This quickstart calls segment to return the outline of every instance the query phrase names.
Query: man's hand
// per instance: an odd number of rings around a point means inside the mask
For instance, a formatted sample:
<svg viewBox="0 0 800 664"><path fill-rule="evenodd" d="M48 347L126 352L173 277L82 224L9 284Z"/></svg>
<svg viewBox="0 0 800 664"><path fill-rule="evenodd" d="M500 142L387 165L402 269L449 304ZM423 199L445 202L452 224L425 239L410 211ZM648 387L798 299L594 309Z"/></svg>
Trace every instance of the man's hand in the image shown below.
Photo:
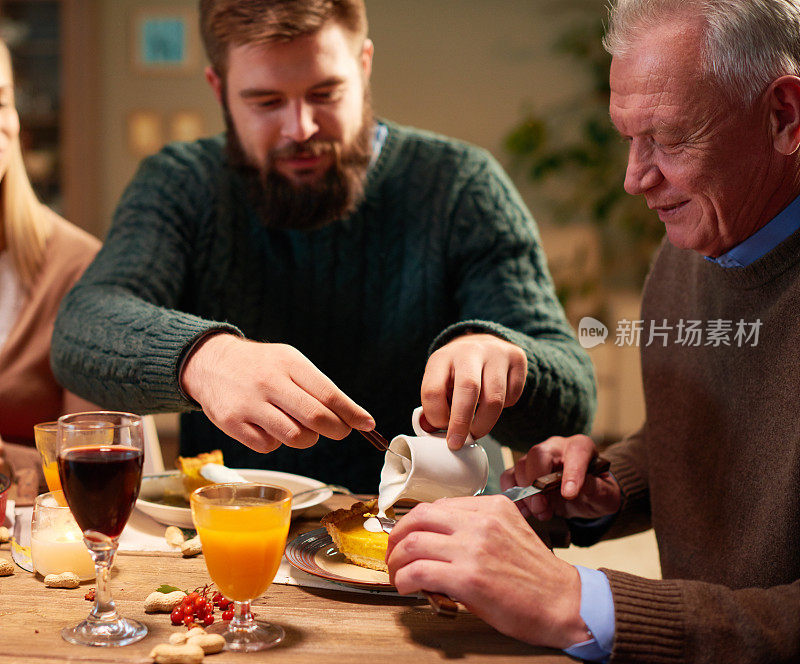
<svg viewBox="0 0 800 664"><path fill-rule="evenodd" d="M524 388L527 370L527 359L523 350L514 344L489 334L469 334L455 339L434 352L428 361L422 381L421 398L425 419L433 428L446 429L448 446L452 449L461 449L469 433L478 439L491 431L504 408L514 405L520 397Z"/></svg>
<svg viewBox="0 0 800 664"><path fill-rule="evenodd" d="M446 499L418 505L397 523L390 534L387 561L391 580L401 594L411 594L422 590L444 593L461 602L472 612L504 634L533 644L563 649L589 638L585 624L580 616L580 578L576 569L552 554L525 521L512 502L501 495Z"/></svg>
<svg viewBox="0 0 800 664"><path fill-rule="evenodd" d="M598 477L586 474L587 467L596 453L594 442L586 435L576 435L568 438L554 437L536 445L511 468L502 474L500 480L501 488L506 489L512 486L529 486L539 477L560 469L564 470L560 493L555 491L545 494L538 494L517 503L522 513L526 516L530 514L543 521L557 515L567 518L594 518L616 513L621 505L621 491L616 481L609 472Z"/></svg>
<svg viewBox="0 0 800 664"><path fill-rule="evenodd" d="M352 429L371 430L376 426L372 417L345 394L298 350L288 345L251 342L225 332L207 337L199 344L185 364L180 379L185 392L202 406L205 413L214 424L230 436L259 452L269 452L283 444L296 448L306 448L316 444L320 435L339 440L348 435Z"/></svg>

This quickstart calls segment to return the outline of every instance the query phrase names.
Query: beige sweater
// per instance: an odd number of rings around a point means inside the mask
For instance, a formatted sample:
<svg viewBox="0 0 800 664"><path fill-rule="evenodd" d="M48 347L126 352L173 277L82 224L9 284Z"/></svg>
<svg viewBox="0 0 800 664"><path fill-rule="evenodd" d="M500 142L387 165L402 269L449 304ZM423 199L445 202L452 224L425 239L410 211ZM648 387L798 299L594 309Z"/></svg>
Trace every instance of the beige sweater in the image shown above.
<svg viewBox="0 0 800 664"><path fill-rule="evenodd" d="M43 267L6 342L0 348L0 437L7 442L33 445L33 424L53 420L62 414L65 390L55 381L49 362L50 343L55 317L61 300L92 260L101 245L97 239L50 212L53 218L53 233L48 241Z"/></svg>
<svg viewBox="0 0 800 664"><path fill-rule="evenodd" d="M615 604L616 632L611 661L719 663L800 662L800 365L800 231L756 262L743 269L724 269L693 253L664 244L646 284L641 317L648 331L650 322L675 326L681 321L733 321L728 345L685 346L675 343L675 328L665 348L659 338L647 347L648 335L642 334L642 365L647 414L645 427L636 435L614 446L607 453L627 500L609 536L615 536L641 528L651 516L657 537L664 580L649 580L607 569ZM737 321L762 322L758 343L737 344L734 336Z"/></svg>

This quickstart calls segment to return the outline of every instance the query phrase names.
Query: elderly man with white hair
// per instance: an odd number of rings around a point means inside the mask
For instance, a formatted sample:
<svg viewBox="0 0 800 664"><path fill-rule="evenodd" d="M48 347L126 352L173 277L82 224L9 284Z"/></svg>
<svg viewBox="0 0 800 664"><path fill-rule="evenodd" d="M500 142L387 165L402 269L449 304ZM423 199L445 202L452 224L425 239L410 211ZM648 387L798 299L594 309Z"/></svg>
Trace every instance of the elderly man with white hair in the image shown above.
<svg viewBox="0 0 800 664"><path fill-rule="evenodd" d="M555 514L568 518L575 543L587 544L654 526L664 578L654 580L606 569L575 568L549 553L513 504L503 497L453 499L415 508L391 533L388 561L393 581L404 594L422 589L449 593L502 632L535 644L561 648L582 659L617 662L800 662L800 427L797 405L800 381L800 0L619 0L613 5L605 45L612 55L610 116L630 150L625 191L643 196L665 226L667 236L645 285L641 317L646 329L671 330L672 335L642 337L642 364L647 421L637 433L607 449L612 473L598 478L584 474L596 448L588 437L551 438L534 448L504 476L504 485L523 484L562 466L565 480L559 495L531 497L521 511L545 520ZM703 341L686 338L689 322L720 330Z"/></svg>

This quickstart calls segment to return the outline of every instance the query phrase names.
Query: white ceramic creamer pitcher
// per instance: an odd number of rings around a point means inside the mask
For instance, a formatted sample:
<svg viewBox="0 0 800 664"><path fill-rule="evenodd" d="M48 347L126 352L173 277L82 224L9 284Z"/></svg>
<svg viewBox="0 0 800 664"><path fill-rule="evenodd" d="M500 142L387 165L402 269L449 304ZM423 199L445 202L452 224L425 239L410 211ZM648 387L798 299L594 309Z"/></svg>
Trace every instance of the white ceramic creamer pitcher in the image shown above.
<svg viewBox="0 0 800 664"><path fill-rule="evenodd" d="M489 470L488 458L484 450L470 435L461 449L454 451L448 448L445 432L428 433L419 425L423 409L419 407L413 411L412 424L416 436L398 435L391 441L389 449L397 454L386 453L379 487L379 508L382 515L398 500L404 498L427 502L446 497L470 496L480 493L486 486Z"/></svg>

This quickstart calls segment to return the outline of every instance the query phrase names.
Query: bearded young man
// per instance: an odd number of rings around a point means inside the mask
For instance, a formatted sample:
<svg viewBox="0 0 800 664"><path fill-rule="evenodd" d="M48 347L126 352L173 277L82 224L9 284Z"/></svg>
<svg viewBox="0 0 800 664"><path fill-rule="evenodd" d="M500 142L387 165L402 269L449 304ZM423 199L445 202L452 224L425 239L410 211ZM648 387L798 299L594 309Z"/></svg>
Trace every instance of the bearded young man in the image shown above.
<svg viewBox="0 0 800 664"><path fill-rule="evenodd" d="M230 466L265 467L309 475L359 491L375 491L382 458L361 439L316 445L320 436L335 440L374 427L389 436L408 430L412 408L421 402L430 425L447 429L450 446L460 448L467 435L493 434L510 445L524 446L553 434L585 431L595 406L591 364L575 341L554 294L533 221L504 173L490 156L473 146L373 118L369 94L372 55L363 0L203 0L200 4L202 34L211 65L205 74L223 109L227 124L226 135L170 146L144 161L121 201L103 251L66 301L57 323L52 359L57 375L67 386L107 407L140 411L182 411L181 453L185 455L221 447Z"/></svg>

